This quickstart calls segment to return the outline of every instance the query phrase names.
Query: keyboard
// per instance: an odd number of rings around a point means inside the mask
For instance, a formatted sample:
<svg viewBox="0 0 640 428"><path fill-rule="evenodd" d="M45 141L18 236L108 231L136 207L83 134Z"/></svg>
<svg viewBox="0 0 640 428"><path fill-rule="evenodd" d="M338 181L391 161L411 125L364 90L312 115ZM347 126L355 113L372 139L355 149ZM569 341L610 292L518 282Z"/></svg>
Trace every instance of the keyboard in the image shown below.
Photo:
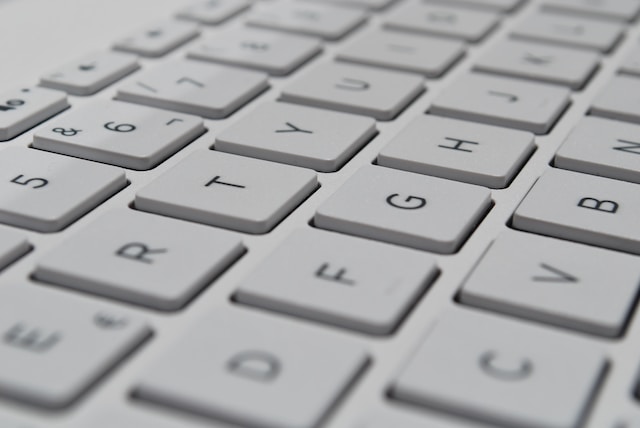
<svg viewBox="0 0 640 428"><path fill-rule="evenodd" d="M0 0L0 322L0 428L640 428L640 324L636 317L640 277L640 0L127 0Z"/></svg>

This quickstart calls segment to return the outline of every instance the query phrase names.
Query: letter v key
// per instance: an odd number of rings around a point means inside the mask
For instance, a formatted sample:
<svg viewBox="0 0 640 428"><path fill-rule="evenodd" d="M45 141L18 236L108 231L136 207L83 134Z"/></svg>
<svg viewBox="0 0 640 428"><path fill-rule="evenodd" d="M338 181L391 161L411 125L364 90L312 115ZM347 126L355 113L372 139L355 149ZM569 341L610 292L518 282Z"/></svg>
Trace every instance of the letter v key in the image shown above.
<svg viewBox="0 0 640 428"><path fill-rule="evenodd" d="M531 279L536 282L547 282L570 283L575 283L579 282L579 278L578 278L558 269L551 266L545 263L540 263L540 267L547 271L552 273L552 276L535 276Z"/></svg>

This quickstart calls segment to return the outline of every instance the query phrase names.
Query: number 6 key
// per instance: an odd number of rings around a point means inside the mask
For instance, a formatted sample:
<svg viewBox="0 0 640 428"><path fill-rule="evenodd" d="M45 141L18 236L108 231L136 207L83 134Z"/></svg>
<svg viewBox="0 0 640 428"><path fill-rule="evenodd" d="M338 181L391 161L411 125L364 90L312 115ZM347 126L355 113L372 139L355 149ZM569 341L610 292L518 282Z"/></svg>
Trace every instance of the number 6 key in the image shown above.
<svg viewBox="0 0 640 428"><path fill-rule="evenodd" d="M203 121L198 117L115 101L101 100L62 117L54 123L38 132L34 137L33 147L45 150L137 170L146 170L152 168L173 154L205 131Z"/></svg>

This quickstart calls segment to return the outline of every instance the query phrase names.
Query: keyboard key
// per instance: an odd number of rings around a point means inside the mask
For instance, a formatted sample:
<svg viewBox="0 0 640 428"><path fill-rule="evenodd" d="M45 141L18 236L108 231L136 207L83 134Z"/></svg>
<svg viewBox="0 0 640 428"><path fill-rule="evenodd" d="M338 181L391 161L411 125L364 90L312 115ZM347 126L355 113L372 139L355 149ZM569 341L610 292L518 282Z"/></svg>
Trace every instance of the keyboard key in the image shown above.
<svg viewBox="0 0 640 428"><path fill-rule="evenodd" d="M442 317L399 376L393 388L393 396L397 399L479 419L495 425L505 426L574 428L580 424L591 400L598 388L606 366L605 359L597 346L579 338L524 324L470 312L457 310Z"/></svg>
<svg viewBox="0 0 640 428"><path fill-rule="evenodd" d="M639 285L640 270L637 257L553 239L509 231L502 234L493 244L468 279L460 295L460 299L463 303L598 335L613 337L620 336L633 310ZM610 286L615 277L615 287Z"/></svg>
<svg viewBox="0 0 640 428"><path fill-rule="evenodd" d="M640 79L629 76L620 75L612 78L607 85L594 100L591 109L591 114L612 119L637 123L640 121L640 102L630 95L637 93L640 89Z"/></svg>
<svg viewBox="0 0 640 428"><path fill-rule="evenodd" d="M311 1L315 1L344 6L352 6L374 11L378 11L386 8L393 4L399 0L308 0Z"/></svg>
<svg viewBox="0 0 640 428"><path fill-rule="evenodd" d="M44 256L38 263L35 274L36 279L161 310L177 310L183 306L242 254L244 248L239 238L227 232L199 225L128 210L111 211Z"/></svg>
<svg viewBox="0 0 640 428"><path fill-rule="evenodd" d="M211 312L153 365L134 392L139 399L218 420L224 420L244 426L267 427L316 427L365 366L367 357L361 347L323 332L282 320L247 311L229 310L217 310Z"/></svg>
<svg viewBox="0 0 640 428"><path fill-rule="evenodd" d="M227 116L268 88L267 76L261 73L223 66L181 60L164 65L138 77L138 79L119 89L117 99L215 119Z"/></svg>
<svg viewBox="0 0 640 428"><path fill-rule="evenodd" d="M570 102L570 90L563 88L541 83L527 82L514 79L477 74L467 74L448 87L434 100L430 110L433 114L453 117L465 120L484 122L488 124L520 129L538 134L546 134L560 117Z"/></svg>
<svg viewBox="0 0 640 428"><path fill-rule="evenodd" d="M197 25L192 23L181 21L167 21L146 28L140 31L122 39L114 44L114 49L129 52L148 57L159 57L166 54L190 40L198 36L199 32Z"/></svg>
<svg viewBox="0 0 640 428"><path fill-rule="evenodd" d="M374 119L347 114L283 103L267 103L261 105L235 124L228 128L217 136L215 146L216 150L309 168L325 172L336 171L377 133Z"/></svg>
<svg viewBox="0 0 640 428"><path fill-rule="evenodd" d="M201 150L193 153L177 165L137 193L134 203L137 209L183 219L255 234L268 232L317 188L317 178L314 172L306 169L211 151Z"/></svg>
<svg viewBox="0 0 640 428"><path fill-rule="evenodd" d="M457 250L489 209L491 202L490 192L486 189L476 186L374 166L365 166L358 171L323 204L319 208L314 219L317 227L439 253L453 253Z"/></svg>
<svg viewBox="0 0 640 428"><path fill-rule="evenodd" d="M358 428L389 428L391 427L412 428L490 428L488 425L472 422L458 418L454 418L434 412L427 413L421 410L420 412L413 411L409 412L408 409L403 412L395 411L393 413L388 411L372 411L370 416L364 420L362 424L355 426Z"/></svg>
<svg viewBox="0 0 640 428"><path fill-rule="evenodd" d="M360 331L365 333L382 335L391 333L405 316L411 307L433 280L437 271L434 259L416 251L317 230L301 230L294 233L251 274L241 284L234 298L239 302Z"/></svg>
<svg viewBox="0 0 640 428"><path fill-rule="evenodd" d="M511 12L523 4L527 0L422 0L433 3L464 6L466 7L482 9L506 13Z"/></svg>
<svg viewBox="0 0 640 428"><path fill-rule="evenodd" d="M384 26L390 29L450 37L470 42L477 42L484 38L497 26L499 19L496 14L488 12L463 9L459 8L434 5L417 1L412 1L396 8L384 18Z"/></svg>
<svg viewBox="0 0 640 428"><path fill-rule="evenodd" d="M4 268L28 252L31 248L31 247L25 236L8 228L0 228L0 269Z"/></svg>
<svg viewBox="0 0 640 428"><path fill-rule="evenodd" d="M515 27L512 36L519 39L530 40L536 42L542 42L594 50L605 53L611 51L617 44L623 35L624 27L618 23L577 18L566 16L540 13L536 15L532 15Z"/></svg>
<svg viewBox="0 0 640 428"><path fill-rule="evenodd" d="M533 134L526 132L425 115L415 119L386 146L380 153L377 160L379 165L495 188L503 188L508 185L535 149Z"/></svg>
<svg viewBox="0 0 640 428"><path fill-rule="evenodd" d="M640 45L636 45L628 55L624 62L621 64L620 73L633 75L636 76L640 76Z"/></svg>
<svg viewBox="0 0 640 428"><path fill-rule="evenodd" d="M603 119L592 116L588 116L582 119L555 155L554 165L560 168L632 182L640 184L640 170L639 166L640 144L640 129L639 125Z"/></svg>
<svg viewBox="0 0 640 428"><path fill-rule="evenodd" d="M251 6L251 2L247 0L207 0L197 2L183 9L176 14L177 17L198 22L207 25L217 25L246 10Z"/></svg>
<svg viewBox="0 0 640 428"><path fill-rule="evenodd" d="M247 25L303 34L322 38L328 40L338 40L365 22L367 15L365 11L353 8L346 8L310 2L303 2L286 0L257 5L248 16Z"/></svg>
<svg viewBox="0 0 640 428"><path fill-rule="evenodd" d="M172 412L167 412L157 408L149 409L144 408L140 409L132 406L123 411L122 407L114 406L96 414L92 417L85 418L78 427L105 428L239 428L236 426L232 426L222 422L203 421L202 418L188 416L182 413L177 414Z"/></svg>
<svg viewBox="0 0 640 428"><path fill-rule="evenodd" d="M321 51L322 47L318 39L308 37L285 34L277 32L247 28L237 28L217 33L215 37L195 44L188 54L190 58L223 63L256 69L274 75L287 75Z"/></svg>
<svg viewBox="0 0 640 428"><path fill-rule="evenodd" d="M0 331L3 339L0 343L0 395L46 408L59 408L68 406L109 370L128 355L149 336L150 330L144 323L120 311L116 311L102 304L90 304L75 297L29 286L4 287L2 291L0 318Z"/></svg>
<svg viewBox="0 0 640 428"><path fill-rule="evenodd" d="M636 19L640 13L640 3L636 0L546 0L542 6L542 10L555 13L563 13L597 19L610 19L618 21L632 21Z"/></svg>
<svg viewBox="0 0 640 428"><path fill-rule="evenodd" d="M118 52L101 52L86 56L76 61L70 63L41 78L40 85L54 89L58 89L74 95L90 95L106 87L138 69L139 65L136 57L132 55Z"/></svg>
<svg viewBox="0 0 640 428"><path fill-rule="evenodd" d="M35 87L26 87L5 92L0 95L0 141L6 141L15 137L45 120L66 109L69 105L65 93L58 91L45 88Z"/></svg>
<svg viewBox="0 0 640 428"><path fill-rule="evenodd" d="M204 124L200 118L126 103L107 100L97 100L62 117L42 128L34 137L33 147L77 157L139 170L150 169L205 132Z"/></svg>
<svg viewBox="0 0 640 428"><path fill-rule="evenodd" d="M54 232L62 229L126 186L127 181L123 171L113 167L35 150L15 147L5 149L0 158L0 222L42 232Z"/></svg>
<svg viewBox="0 0 640 428"><path fill-rule="evenodd" d="M285 87L280 98L285 101L348 112L373 117L380 120L392 120L420 94L425 90L422 76L413 74L382 70L362 66L333 63L325 63L310 70Z"/></svg>
<svg viewBox="0 0 640 428"><path fill-rule="evenodd" d="M428 77L439 77L465 55L465 48L463 42L449 40L438 38L429 38L424 36L376 30L365 34L357 40L338 52L337 59L344 61L376 66L423 74Z"/></svg>
<svg viewBox="0 0 640 428"><path fill-rule="evenodd" d="M640 189L639 185L615 180L561 170L550 169L540 178L517 209L513 218L513 226L519 229L617 250L640 254L640 231L637 227L637 214L640 210L640 200L637 196Z"/></svg>
<svg viewBox="0 0 640 428"><path fill-rule="evenodd" d="M593 52L513 40L504 40L485 55L481 56L475 66L476 70L510 76L518 77L550 83L568 86L576 90L582 88L596 71L599 65L599 55Z"/></svg>

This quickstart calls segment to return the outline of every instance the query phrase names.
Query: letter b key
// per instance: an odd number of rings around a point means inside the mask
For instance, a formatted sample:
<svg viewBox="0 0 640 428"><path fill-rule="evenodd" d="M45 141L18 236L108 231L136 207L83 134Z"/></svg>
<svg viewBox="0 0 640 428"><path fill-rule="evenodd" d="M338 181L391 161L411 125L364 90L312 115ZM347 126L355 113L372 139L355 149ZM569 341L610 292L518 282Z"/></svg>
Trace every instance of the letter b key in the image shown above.
<svg viewBox="0 0 640 428"><path fill-rule="evenodd" d="M593 245L640 254L640 231L637 227L637 216L640 211L640 200L637 196L640 191L640 185L595 176L554 169L550 169L541 177L515 212L513 220L513 224L516 228Z"/></svg>

